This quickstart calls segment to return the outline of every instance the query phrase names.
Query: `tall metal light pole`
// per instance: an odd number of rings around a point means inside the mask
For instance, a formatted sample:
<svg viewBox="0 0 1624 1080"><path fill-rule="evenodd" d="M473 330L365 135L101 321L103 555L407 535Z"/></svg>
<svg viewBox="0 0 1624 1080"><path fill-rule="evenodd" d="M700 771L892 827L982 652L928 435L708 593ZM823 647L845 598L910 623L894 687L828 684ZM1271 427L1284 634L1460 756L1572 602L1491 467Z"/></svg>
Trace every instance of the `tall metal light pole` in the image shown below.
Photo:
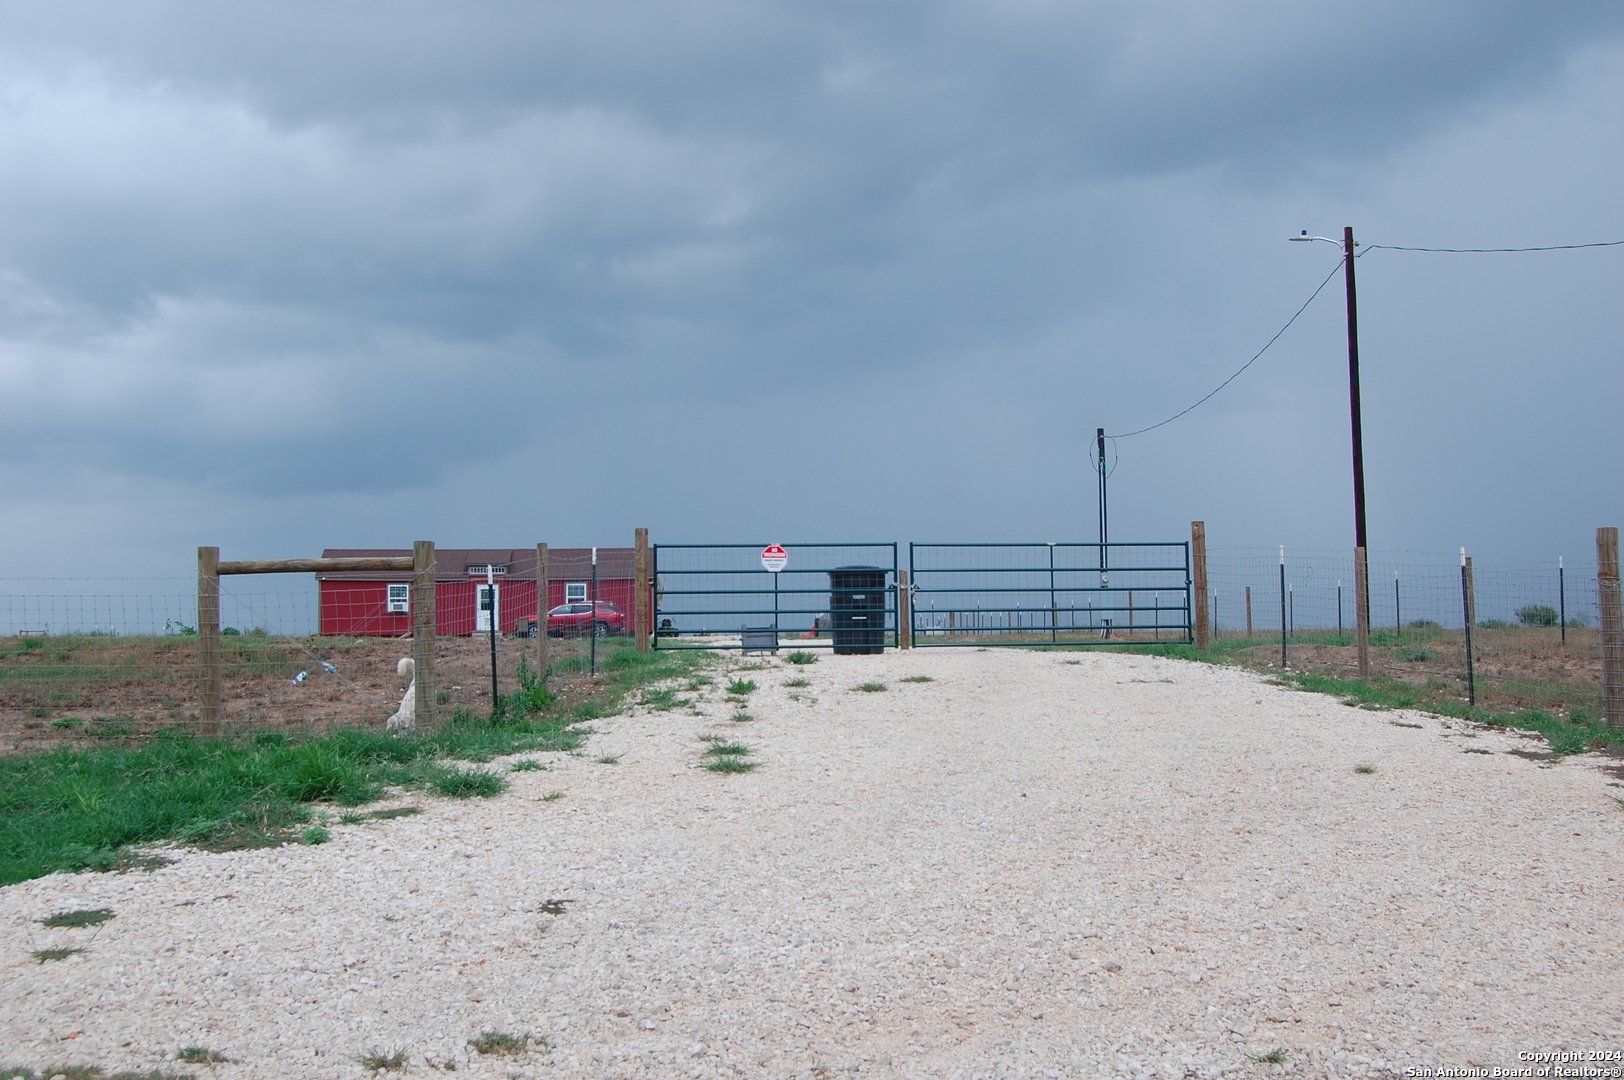
<svg viewBox="0 0 1624 1080"><path fill-rule="evenodd" d="M1366 513L1359 370L1355 270L1355 243L1352 227L1345 227L1343 240L1339 243L1344 253L1348 348L1350 415L1351 422L1356 538L1355 559L1358 660L1360 677L1369 677L1368 637L1370 604L1368 579ZM1305 229L1299 236L1288 238L1293 241L1319 241L1337 244L1335 239L1308 235Z"/></svg>

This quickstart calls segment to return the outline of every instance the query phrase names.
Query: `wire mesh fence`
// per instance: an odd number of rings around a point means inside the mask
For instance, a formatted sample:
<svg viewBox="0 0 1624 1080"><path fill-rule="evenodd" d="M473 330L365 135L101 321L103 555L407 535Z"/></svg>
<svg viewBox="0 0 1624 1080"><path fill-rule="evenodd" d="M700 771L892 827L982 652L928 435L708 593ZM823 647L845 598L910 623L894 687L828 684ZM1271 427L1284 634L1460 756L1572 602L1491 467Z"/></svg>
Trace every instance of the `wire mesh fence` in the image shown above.
<svg viewBox="0 0 1624 1080"><path fill-rule="evenodd" d="M1372 672L1439 694L1475 698L1480 705L1501 710L1540 709L1565 715L1601 715L1601 659L1597 581L1595 564L1567 566L1475 557L1465 584L1458 554L1404 553L1388 559L1372 555L1369 574ZM1215 552L1209 555L1208 578L1216 648L1253 651L1256 661L1278 663L1282 647L1291 666L1351 677L1356 671L1354 566L1351 553L1289 550L1269 550ZM1468 672L1465 634L1468 582L1473 601L1472 666Z"/></svg>
<svg viewBox="0 0 1624 1080"><path fill-rule="evenodd" d="M203 715L203 670L194 579L118 582L0 581L0 736L11 750L70 739L114 739L146 736L166 728L196 726ZM283 588L265 588L268 579L249 579L255 588L237 591L244 579L223 578L220 586L223 729L238 733L381 723L398 709L412 676L397 669L413 652L408 618L405 635L384 623L389 600L365 600L345 591L326 606L312 583L289 576ZM470 587L466 613L453 605L448 615L462 633L435 637L436 704L444 714L489 712L492 688L491 641L473 628L490 612L491 590ZM497 614L511 613L495 640L497 684L504 695L516 689L521 664L533 669L540 663L533 633L536 585L531 569L527 608L512 598L523 589L496 590ZM347 624L367 627L362 633L321 633L341 612ZM559 643L560 655L586 649L590 643ZM119 586L153 589L164 591L119 591Z"/></svg>

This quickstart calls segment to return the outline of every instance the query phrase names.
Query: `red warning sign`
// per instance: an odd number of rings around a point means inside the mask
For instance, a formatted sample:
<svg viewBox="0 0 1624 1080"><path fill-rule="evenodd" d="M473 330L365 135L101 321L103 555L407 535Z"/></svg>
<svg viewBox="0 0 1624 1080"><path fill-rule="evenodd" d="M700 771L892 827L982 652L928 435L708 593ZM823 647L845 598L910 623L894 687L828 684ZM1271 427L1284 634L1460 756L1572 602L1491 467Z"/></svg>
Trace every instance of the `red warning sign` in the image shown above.
<svg viewBox="0 0 1624 1080"><path fill-rule="evenodd" d="M773 543L762 550L761 557L762 566L769 572L777 573L786 568L788 561L788 554L782 546Z"/></svg>

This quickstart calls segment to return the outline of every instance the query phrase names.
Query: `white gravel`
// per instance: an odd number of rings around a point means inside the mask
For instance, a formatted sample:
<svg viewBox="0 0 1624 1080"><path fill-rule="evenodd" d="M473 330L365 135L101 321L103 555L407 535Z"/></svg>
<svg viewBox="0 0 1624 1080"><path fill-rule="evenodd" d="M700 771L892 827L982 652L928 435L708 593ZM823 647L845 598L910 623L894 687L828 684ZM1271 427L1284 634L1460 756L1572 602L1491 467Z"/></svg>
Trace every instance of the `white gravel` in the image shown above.
<svg viewBox="0 0 1624 1080"><path fill-rule="evenodd" d="M1586 758L1544 764L1508 753L1542 744L1420 714L1365 711L1278 687L1242 671L1137 656L918 650L755 670L750 723L731 723L720 676L694 712L637 713L604 721L581 756L541 755L551 771L513 773L510 793L491 801L422 801L422 816L334 828L330 844L227 854L186 853L153 873L60 875L0 889L0 1062L154 1068L225 1077L360 1077L362 1053L406 1049L413 1075L452 1064L477 1076L688 1077L762 1076L997 1077L1380 1075L1420 1066L1517 1066L1519 1051L1624 1051L1623 815L1617 782ZM706 732L737 738L755 749L756 772L722 776L698 768ZM468 1045L483 1029L547 1039L521 1055L480 1057ZM54 912L100 906L117 914L98 930L46 930L37 921ZM172 1062L181 1047L204 1046L232 1062L199 1068ZM37 964L31 950L83 946L68 960ZM854 692L867 679L888 683L885 693Z"/></svg>

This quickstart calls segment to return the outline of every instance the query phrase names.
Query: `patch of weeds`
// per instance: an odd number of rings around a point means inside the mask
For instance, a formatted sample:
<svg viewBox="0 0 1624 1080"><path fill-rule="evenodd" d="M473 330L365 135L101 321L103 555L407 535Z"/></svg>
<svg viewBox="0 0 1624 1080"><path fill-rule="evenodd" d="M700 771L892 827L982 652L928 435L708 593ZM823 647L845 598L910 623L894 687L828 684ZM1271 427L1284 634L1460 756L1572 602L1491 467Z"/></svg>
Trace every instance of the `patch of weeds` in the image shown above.
<svg viewBox="0 0 1624 1080"><path fill-rule="evenodd" d="M368 820L369 815L362 813L352 811L348 811L341 814L338 820L341 824L350 825L360 824Z"/></svg>
<svg viewBox="0 0 1624 1080"><path fill-rule="evenodd" d="M935 681L933 677L926 675L915 675L903 678L901 681L907 683L929 683Z"/></svg>
<svg viewBox="0 0 1624 1080"><path fill-rule="evenodd" d="M408 1058L407 1053L399 1048L387 1052L375 1050L361 1056L359 1061L363 1068L370 1072L375 1072L379 1070L392 1071L402 1070L406 1067Z"/></svg>
<svg viewBox="0 0 1624 1080"><path fill-rule="evenodd" d="M71 718L62 718L50 721L50 727L58 729L70 729L78 726L84 723L83 719Z"/></svg>
<svg viewBox="0 0 1624 1080"><path fill-rule="evenodd" d="M469 1041L469 1045L480 1055L517 1055L525 1052L527 1048L528 1036L517 1036L498 1031L483 1032L476 1038Z"/></svg>
<svg viewBox="0 0 1624 1080"><path fill-rule="evenodd" d="M596 763L601 764L612 765L619 764L621 759L622 755L618 754L606 755L600 756L595 759Z"/></svg>
<svg viewBox="0 0 1624 1080"><path fill-rule="evenodd" d="M513 763L510 767L510 771L515 772L523 772L546 771L546 766L533 759L524 759Z"/></svg>
<svg viewBox="0 0 1624 1080"><path fill-rule="evenodd" d="M788 663L796 665L808 665L817 663L819 659L817 655L813 653L801 650L797 650L789 652L785 658Z"/></svg>
<svg viewBox="0 0 1624 1080"><path fill-rule="evenodd" d="M41 921L42 925L49 928L76 928L99 925L114 918L114 912L107 908L99 908L74 911L54 914Z"/></svg>
<svg viewBox="0 0 1624 1080"><path fill-rule="evenodd" d="M741 773L751 771L755 764L744 759L753 753L751 749L739 743L707 740L712 742L705 752L706 761L704 766L708 771L727 773Z"/></svg>
<svg viewBox="0 0 1624 1080"><path fill-rule="evenodd" d="M494 797L506 790L507 783L496 775L478 770L466 771L444 768L430 783L431 789L443 796L451 798Z"/></svg>
<svg viewBox="0 0 1624 1080"><path fill-rule="evenodd" d="M708 675L699 674L690 678L685 685L684 690L687 692L702 692L703 689L713 684L714 680Z"/></svg>
<svg viewBox="0 0 1624 1080"><path fill-rule="evenodd" d="M567 795L562 791L553 791L543 796L541 800L550 802L561 800Z"/></svg>
<svg viewBox="0 0 1624 1080"><path fill-rule="evenodd" d="M1358 774L1373 774L1377 772L1377 767L1372 764L1361 763L1354 766L1353 771Z"/></svg>
<svg viewBox="0 0 1624 1080"><path fill-rule="evenodd" d="M548 915L557 916L565 914L567 905L576 902L571 898L549 898L539 905L537 910Z"/></svg>
<svg viewBox="0 0 1624 1080"><path fill-rule="evenodd" d="M230 1062L230 1059L220 1052L197 1046L183 1047L177 1053L178 1059L189 1064L200 1064L204 1065Z"/></svg>
<svg viewBox="0 0 1624 1080"><path fill-rule="evenodd" d="M82 948L72 947L74 948L58 948L37 950L30 953L31 958L42 965L48 961L58 961L63 960L72 955L84 952Z"/></svg>
<svg viewBox="0 0 1624 1080"><path fill-rule="evenodd" d="M1262 1055L1247 1054L1248 1059L1258 1063L1277 1064L1284 1064L1287 1058L1287 1051L1283 1048L1278 1048Z"/></svg>
<svg viewBox="0 0 1624 1080"><path fill-rule="evenodd" d="M752 722L754 719L753 715L743 710L739 710L734 712L729 718L731 722L738 723Z"/></svg>
<svg viewBox="0 0 1624 1080"><path fill-rule="evenodd" d="M854 690L867 693L880 692L888 691L888 687L885 683L874 681L869 681L860 684L853 688Z"/></svg>
<svg viewBox="0 0 1624 1080"><path fill-rule="evenodd" d="M1484 748L1472 747L1467 747L1462 751L1467 753L1488 755L1493 753L1493 751Z"/></svg>
<svg viewBox="0 0 1624 1080"><path fill-rule="evenodd" d="M1397 650L1397 656L1401 661L1414 662L1424 662L1432 659L1434 654L1427 648L1415 646L1406 646Z"/></svg>
<svg viewBox="0 0 1624 1080"><path fill-rule="evenodd" d="M370 812L368 816L376 820L387 820L416 815L422 813L421 808L414 806L406 806Z"/></svg>
<svg viewBox="0 0 1624 1080"><path fill-rule="evenodd" d="M803 677L797 677L786 681L783 685L787 688L797 689L811 686L810 680Z"/></svg>
<svg viewBox="0 0 1624 1080"><path fill-rule="evenodd" d="M674 708L687 706L689 702L677 697L677 691L673 687L643 692L639 704L657 711L668 711Z"/></svg>
<svg viewBox="0 0 1624 1080"><path fill-rule="evenodd" d="M1081 665L1083 662L1080 660L1073 659L1071 660L1064 660L1063 663L1067 665Z"/></svg>
<svg viewBox="0 0 1624 1080"><path fill-rule="evenodd" d="M759 686L752 680L736 679L729 682L726 692L730 695L743 697L757 690Z"/></svg>
<svg viewBox="0 0 1624 1080"><path fill-rule="evenodd" d="M310 845L318 845L328 842L331 838L331 832L327 828L318 825L306 827L300 831L300 839L303 844Z"/></svg>

